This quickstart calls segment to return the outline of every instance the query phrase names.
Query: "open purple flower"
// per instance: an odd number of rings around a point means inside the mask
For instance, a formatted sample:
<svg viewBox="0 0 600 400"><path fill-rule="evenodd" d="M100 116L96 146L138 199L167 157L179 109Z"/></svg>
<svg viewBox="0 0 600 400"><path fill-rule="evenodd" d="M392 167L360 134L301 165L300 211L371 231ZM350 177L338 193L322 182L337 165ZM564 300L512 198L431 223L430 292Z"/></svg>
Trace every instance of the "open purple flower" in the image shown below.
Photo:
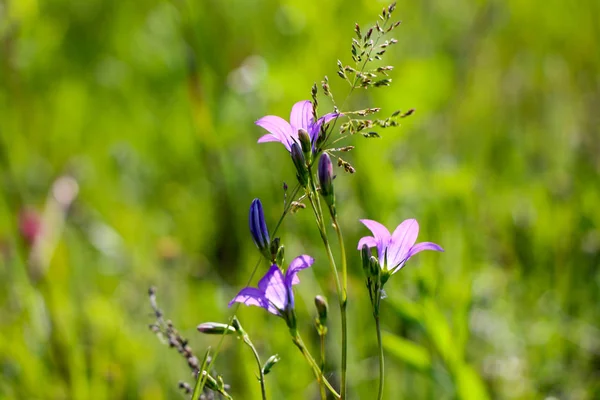
<svg viewBox="0 0 600 400"><path fill-rule="evenodd" d="M301 255L292 260L284 276L277 265L273 264L266 274L258 283L258 288L248 287L241 290L228 304L230 308L236 302L251 306L259 306L276 315L287 319L289 314L294 308L294 298L292 286L300 282L297 276L298 271L309 267L314 263L314 259L307 255Z"/></svg>
<svg viewBox="0 0 600 400"><path fill-rule="evenodd" d="M383 271L392 274L398 271L405 265L406 261L414 255L424 250L445 251L438 245L431 242L423 242L415 244L419 230L419 225L415 219L407 219L400 224L391 235L387 228L378 222L366 219L362 219L361 221L374 235L361 238L358 244L359 251L365 244L370 248L377 247L379 263Z"/></svg>
<svg viewBox="0 0 600 400"><path fill-rule="evenodd" d="M273 142L280 142L285 146L288 151L291 151L291 145L295 142L299 142L298 132L301 128L308 133L314 148L322 125L337 117L340 114L334 113L329 113L320 118L315 122L312 111L313 107L311 101L306 100L294 103L290 115L289 123L280 117L271 115L263 117L256 121L256 125L260 126L269 132L269 133L259 138L258 143Z"/></svg>

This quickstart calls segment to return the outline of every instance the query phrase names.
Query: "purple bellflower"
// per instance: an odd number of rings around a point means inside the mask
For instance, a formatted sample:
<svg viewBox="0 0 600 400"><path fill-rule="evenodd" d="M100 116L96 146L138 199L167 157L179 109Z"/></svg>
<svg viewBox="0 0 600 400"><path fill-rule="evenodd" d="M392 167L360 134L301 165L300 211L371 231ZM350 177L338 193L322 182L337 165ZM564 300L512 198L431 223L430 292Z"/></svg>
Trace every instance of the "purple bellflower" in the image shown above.
<svg viewBox="0 0 600 400"><path fill-rule="evenodd" d="M285 319L290 328L295 328L294 305L294 298L292 286L300 282L297 276L298 271L308 268L314 263L314 259L307 255L302 255L295 258L290 264L284 275L276 264L273 264L266 274L259 280L257 288L251 287L247 287L241 290L228 304L230 308L236 302L242 303L249 306L257 306L265 309L269 312Z"/></svg>
<svg viewBox="0 0 600 400"><path fill-rule="evenodd" d="M358 249L361 250L364 244L370 248L377 247L379 264L383 274L388 276L400 270L412 256L424 250L445 251L438 245L431 242L423 242L415 244L419 230L419 225L415 219L408 219L404 221L390 234L387 228L378 222L366 219L362 219L361 221L374 235L361 238L358 244Z"/></svg>
<svg viewBox="0 0 600 400"><path fill-rule="evenodd" d="M263 117L255 122L259 126L270 132L258 139L258 143L273 142L281 142L290 153L291 149L293 143L299 143L299 137L298 133L300 129L307 131L314 150L314 146L319 136L322 125L337 117L340 114L334 113L330 113L323 116L315 121L312 113L313 107L311 101L306 100L294 103L290 115L289 123L280 117L271 115Z"/></svg>

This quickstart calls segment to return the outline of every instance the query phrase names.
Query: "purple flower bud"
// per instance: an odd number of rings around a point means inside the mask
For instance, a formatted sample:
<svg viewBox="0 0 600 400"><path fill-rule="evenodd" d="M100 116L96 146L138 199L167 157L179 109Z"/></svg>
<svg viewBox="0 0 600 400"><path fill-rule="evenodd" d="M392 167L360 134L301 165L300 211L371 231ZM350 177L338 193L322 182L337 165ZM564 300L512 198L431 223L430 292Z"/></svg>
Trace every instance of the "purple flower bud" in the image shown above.
<svg viewBox="0 0 600 400"><path fill-rule="evenodd" d="M297 171L297 177L300 184L304 187L306 187L308 183L308 171L305 158L302 151L300 147L296 142L291 145L291 155L292 159Z"/></svg>
<svg viewBox="0 0 600 400"><path fill-rule="evenodd" d="M270 239L269 234L265 220L262 204L258 198L257 198L252 201L249 214L249 225L251 234L254 242L261 252L269 258L268 254L270 253Z"/></svg>
<svg viewBox="0 0 600 400"><path fill-rule="evenodd" d="M328 154L327 153L323 153L320 158L318 168L318 176L322 195L325 197L333 195L333 168L332 163Z"/></svg>

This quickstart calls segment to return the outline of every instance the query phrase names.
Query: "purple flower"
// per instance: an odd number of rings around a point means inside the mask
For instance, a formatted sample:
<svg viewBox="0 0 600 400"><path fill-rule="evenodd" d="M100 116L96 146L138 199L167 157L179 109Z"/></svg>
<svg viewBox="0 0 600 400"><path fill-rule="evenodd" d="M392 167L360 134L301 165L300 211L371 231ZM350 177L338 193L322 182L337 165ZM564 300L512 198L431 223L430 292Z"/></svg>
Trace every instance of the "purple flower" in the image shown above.
<svg viewBox="0 0 600 400"><path fill-rule="evenodd" d="M314 263L314 259L307 255L301 255L292 260L284 276L277 265L273 264L269 270L259 282L257 288L251 287L247 287L241 290L228 304L230 308L236 302L251 306L258 306L263 308L273 314L286 318L294 308L294 299L292 286L300 282L297 276L298 271L309 267Z"/></svg>
<svg viewBox="0 0 600 400"><path fill-rule="evenodd" d="M306 100L295 103L291 110L289 123L280 117L270 115L263 117L256 121L256 124L269 132L269 133L259 138L258 143L273 142L281 142L290 152L292 143L299 142L298 132L301 128L309 134L313 147L320 133L321 126L340 115L336 113L329 113L320 118L315 123L312 111L313 107L310 101Z"/></svg>
<svg viewBox="0 0 600 400"><path fill-rule="evenodd" d="M409 258L418 253L424 250L444 251L439 245L429 242L423 242L415 244L418 235L419 227L416 219L407 219L400 224L391 235L385 226L375 221L366 219L362 219L361 221L374 235L361 238L358 244L359 251L365 244L369 247L377 247L379 263L383 271L392 274L401 269Z"/></svg>

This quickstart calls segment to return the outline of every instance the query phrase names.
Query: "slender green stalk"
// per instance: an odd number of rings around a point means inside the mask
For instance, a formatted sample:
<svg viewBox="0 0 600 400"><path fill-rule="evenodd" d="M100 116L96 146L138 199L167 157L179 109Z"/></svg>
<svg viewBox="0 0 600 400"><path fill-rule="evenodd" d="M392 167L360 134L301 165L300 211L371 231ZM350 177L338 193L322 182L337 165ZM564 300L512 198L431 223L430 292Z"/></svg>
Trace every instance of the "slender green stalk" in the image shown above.
<svg viewBox="0 0 600 400"><path fill-rule="evenodd" d="M323 333L319 333L320 339L320 356L321 358L320 369L322 376L324 373L326 356L325 351L325 334ZM320 386L321 398L322 400L326 400L326 395L325 386L322 381L322 383Z"/></svg>
<svg viewBox="0 0 600 400"><path fill-rule="evenodd" d="M378 310L375 316L376 328L377 332L377 336L379 351L378 357L379 359L379 387L377 400L383 400L384 376L384 357L382 339L381 335L380 320Z"/></svg>
<svg viewBox="0 0 600 400"><path fill-rule="evenodd" d="M298 332L296 332L292 337L292 341L298 348L309 364L312 368L318 382L320 384L322 383L335 397L337 399L341 399L340 395L332 386L327 379L323 376L322 372L317 363L312 356L302 340Z"/></svg>
<svg viewBox="0 0 600 400"><path fill-rule="evenodd" d="M247 335L244 335L243 340L251 349L253 353L256 360L259 372L259 380L261 388L261 392L262 400L267 400L266 392L265 388L264 379L264 375L261 361L258 353L256 349L251 341Z"/></svg>

